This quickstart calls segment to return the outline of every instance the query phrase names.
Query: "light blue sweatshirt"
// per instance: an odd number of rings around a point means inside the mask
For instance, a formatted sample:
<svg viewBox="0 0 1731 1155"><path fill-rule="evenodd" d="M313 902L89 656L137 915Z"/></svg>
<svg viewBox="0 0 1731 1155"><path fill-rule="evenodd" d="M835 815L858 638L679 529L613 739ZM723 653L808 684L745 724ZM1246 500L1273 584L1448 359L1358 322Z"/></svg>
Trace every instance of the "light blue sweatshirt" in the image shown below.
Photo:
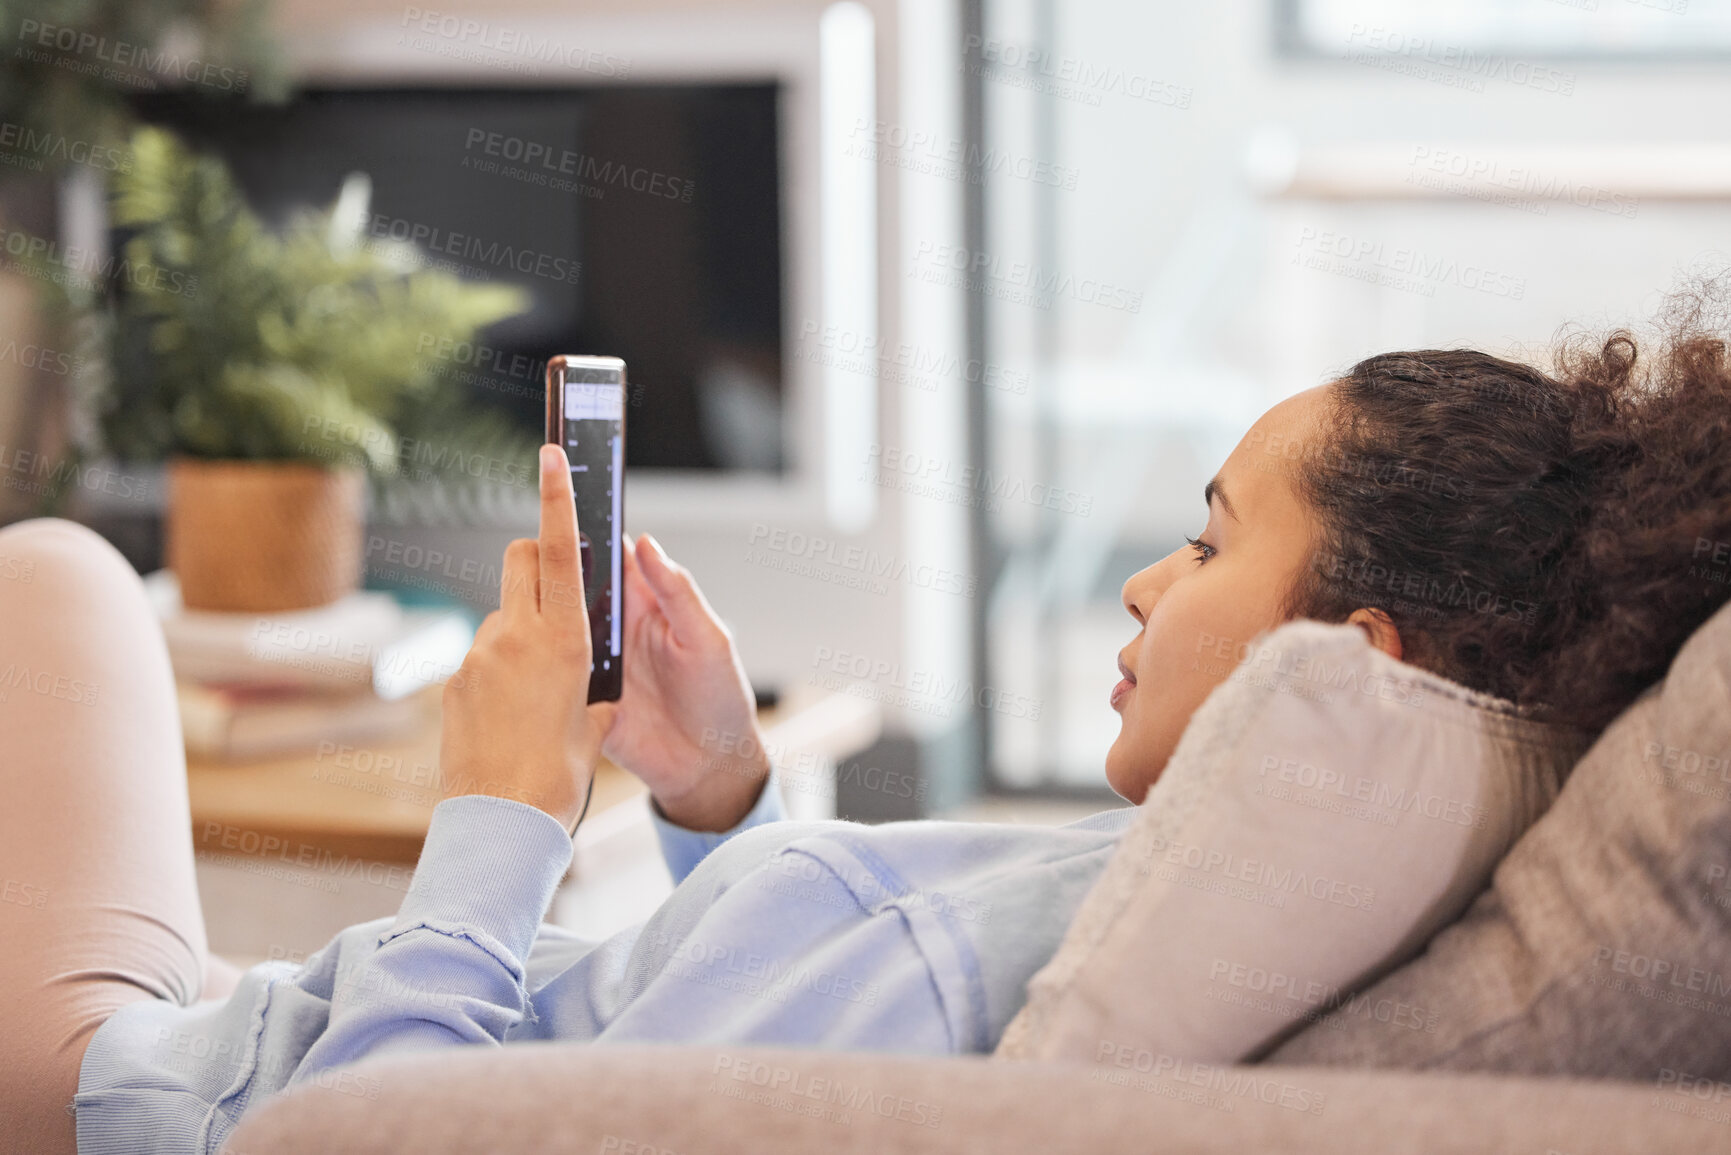
<svg viewBox="0 0 1731 1155"><path fill-rule="evenodd" d="M98 1029L84 1058L75 1108L81 1155L216 1152L248 1107L283 1089L314 1081L359 1095L378 1094L377 1083L347 1067L364 1057L468 1044L491 1046L529 1040L773 1044L934 1054L990 1051L1024 1000L1026 982L1050 957L1135 809L1112 809L1062 828L926 821L882 825L787 821L773 779L740 826L720 835L689 831L656 817L657 834L677 888L648 921L596 944L540 921L572 857L572 841L555 818L518 802L483 796L454 797L437 806L414 879L397 916L347 928L303 965L275 961L249 969L230 998L182 1007L162 1000L129 1004Z"/></svg>

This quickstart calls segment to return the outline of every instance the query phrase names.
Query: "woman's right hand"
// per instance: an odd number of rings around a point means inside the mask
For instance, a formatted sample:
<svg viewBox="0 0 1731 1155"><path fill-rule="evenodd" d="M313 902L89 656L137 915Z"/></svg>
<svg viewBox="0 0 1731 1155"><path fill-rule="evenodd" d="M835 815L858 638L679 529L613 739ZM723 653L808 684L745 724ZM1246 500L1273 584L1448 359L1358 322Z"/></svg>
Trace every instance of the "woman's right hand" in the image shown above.
<svg viewBox="0 0 1731 1155"><path fill-rule="evenodd" d="M771 770L756 716L755 701L730 634L684 568L671 561L646 534L634 542L624 539L625 602L623 686L618 712L603 744L603 754L644 781L664 816L692 830L723 831L737 824L754 805Z"/></svg>

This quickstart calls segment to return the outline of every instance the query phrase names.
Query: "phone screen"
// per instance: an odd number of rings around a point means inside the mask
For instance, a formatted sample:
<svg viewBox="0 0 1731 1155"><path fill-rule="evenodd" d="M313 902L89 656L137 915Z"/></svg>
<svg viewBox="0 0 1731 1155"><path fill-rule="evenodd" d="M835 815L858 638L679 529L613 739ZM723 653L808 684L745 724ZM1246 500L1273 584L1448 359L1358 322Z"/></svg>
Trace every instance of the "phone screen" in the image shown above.
<svg viewBox="0 0 1731 1155"><path fill-rule="evenodd" d="M622 561L624 444L624 366L612 359L593 359L602 364L585 364L585 358L564 359L562 384L548 383L561 390L558 433L570 463L578 521L586 603L592 631L594 656L589 701L617 700L622 686Z"/></svg>

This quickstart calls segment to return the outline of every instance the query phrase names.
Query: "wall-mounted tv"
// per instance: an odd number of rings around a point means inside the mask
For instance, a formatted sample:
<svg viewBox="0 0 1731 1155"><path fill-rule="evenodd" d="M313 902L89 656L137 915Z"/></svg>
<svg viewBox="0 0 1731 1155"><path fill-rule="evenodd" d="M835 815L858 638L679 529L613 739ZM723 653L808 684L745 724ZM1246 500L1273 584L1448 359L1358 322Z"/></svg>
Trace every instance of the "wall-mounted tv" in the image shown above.
<svg viewBox="0 0 1731 1155"><path fill-rule="evenodd" d="M783 250L778 83L675 83L548 89L308 87L282 105L214 101L200 96L159 93L138 97L138 113L226 160L252 206L268 221L279 222L301 207L331 204L348 173L365 172L372 182L366 237L414 240L435 261L466 277L519 284L533 295L532 311L488 328L474 344L438 349L441 367L466 385L474 402L503 410L537 436L542 422L541 370L556 352L622 356L633 383L627 465L639 468L781 472L785 465L786 368L783 362Z"/></svg>

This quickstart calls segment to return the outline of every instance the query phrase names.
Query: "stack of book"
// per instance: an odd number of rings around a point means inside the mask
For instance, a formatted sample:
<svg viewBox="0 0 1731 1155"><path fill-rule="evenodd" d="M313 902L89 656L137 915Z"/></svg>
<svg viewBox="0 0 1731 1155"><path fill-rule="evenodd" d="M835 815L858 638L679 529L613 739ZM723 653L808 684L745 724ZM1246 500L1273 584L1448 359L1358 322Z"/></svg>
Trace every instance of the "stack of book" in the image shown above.
<svg viewBox="0 0 1731 1155"><path fill-rule="evenodd" d="M360 591L330 605L309 610L261 615L186 610L172 573L160 571L147 577L145 584L164 631L177 683L183 735L189 755L218 761L242 761L314 751L323 743L381 742L410 737L435 721L435 695L419 692L442 683L457 671L474 638L472 619L463 610L407 608L388 592Z"/></svg>

